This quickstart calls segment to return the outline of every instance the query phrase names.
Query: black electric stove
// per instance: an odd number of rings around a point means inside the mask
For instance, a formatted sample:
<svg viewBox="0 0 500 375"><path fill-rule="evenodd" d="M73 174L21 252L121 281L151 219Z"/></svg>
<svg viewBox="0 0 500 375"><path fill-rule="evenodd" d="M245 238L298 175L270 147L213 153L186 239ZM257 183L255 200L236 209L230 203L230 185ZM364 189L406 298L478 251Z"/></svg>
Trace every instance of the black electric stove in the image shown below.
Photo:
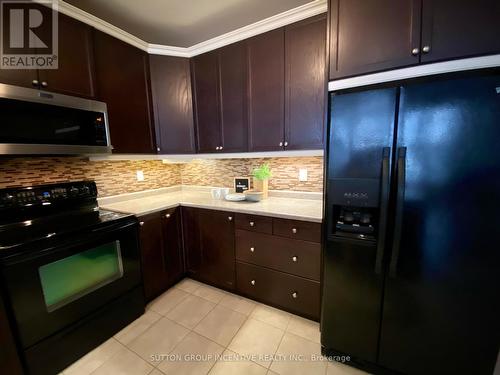
<svg viewBox="0 0 500 375"><path fill-rule="evenodd" d="M2 293L10 314L12 328L19 344L19 352L27 373L34 374L50 374L57 373L124 327L144 312L144 301L140 268L138 236L138 221L134 216L99 209L97 201L97 188L93 181L74 182L0 190L0 272Z"/></svg>

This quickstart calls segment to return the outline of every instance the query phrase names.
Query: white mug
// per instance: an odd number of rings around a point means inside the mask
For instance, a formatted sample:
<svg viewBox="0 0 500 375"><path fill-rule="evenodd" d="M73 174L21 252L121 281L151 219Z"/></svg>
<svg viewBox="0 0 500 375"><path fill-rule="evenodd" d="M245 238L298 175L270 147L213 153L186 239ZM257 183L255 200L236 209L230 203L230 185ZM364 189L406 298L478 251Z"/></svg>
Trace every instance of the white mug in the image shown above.
<svg viewBox="0 0 500 375"><path fill-rule="evenodd" d="M228 188L221 188L220 191L221 199L225 199L225 198L229 193L230 189Z"/></svg>
<svg viewBox="0 0 500 375"><path fill-rule="evenodd" d="M212 190L211 188L211 193L212 199L221 199L221 193L220 189L214 188Z"/></svg>

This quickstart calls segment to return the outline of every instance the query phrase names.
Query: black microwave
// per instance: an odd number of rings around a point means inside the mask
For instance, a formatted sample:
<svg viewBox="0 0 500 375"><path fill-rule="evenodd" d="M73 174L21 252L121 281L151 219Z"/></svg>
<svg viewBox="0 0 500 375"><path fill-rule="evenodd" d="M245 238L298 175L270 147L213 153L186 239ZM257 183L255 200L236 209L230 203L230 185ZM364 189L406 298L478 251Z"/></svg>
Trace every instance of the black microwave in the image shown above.
<svg viewBox="0 0 500 375"><path fill-rule="evenodd" d="M6 155L23 154L83 154L106 153L111 153L106 103L92 100L4 84L0 84L0 154Z"/></svg>

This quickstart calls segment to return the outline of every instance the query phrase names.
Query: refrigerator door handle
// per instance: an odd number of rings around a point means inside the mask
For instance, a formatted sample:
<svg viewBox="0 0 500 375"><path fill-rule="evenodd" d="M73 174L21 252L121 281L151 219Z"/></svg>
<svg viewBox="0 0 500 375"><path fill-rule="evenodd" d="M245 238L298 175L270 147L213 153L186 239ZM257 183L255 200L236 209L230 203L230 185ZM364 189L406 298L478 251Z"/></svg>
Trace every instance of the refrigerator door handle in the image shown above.
<svg viewBox="0 0 500 375"><path fill-rule="evenodd" d="M389 276L394 278L396 277L399 254L402 231L403 211L403 207L405 194L406 176L406 157L407 147L398 147L397 174L397 195L394 234L390 265Z"/></svg>
<svg viewBox="0 0 500 375"><path fill-rule="evenodd" d="M378 240L376 257L375 268L375 273L380 275L382 272L382 266L384 254L386 236L387 226L387 217L389 197L390 183L389 173L390 147L384 147L383 149L382 170L380 204L380 211Z"/></svg>

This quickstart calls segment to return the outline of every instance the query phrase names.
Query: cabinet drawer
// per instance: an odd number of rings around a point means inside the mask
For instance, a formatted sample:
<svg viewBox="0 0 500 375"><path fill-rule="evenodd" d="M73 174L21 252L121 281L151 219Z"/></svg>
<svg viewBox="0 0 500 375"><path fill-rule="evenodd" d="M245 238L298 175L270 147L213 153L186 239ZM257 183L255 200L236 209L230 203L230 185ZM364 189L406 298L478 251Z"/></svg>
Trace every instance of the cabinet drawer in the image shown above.
<svg viewBox="0 0 500 375"><path fill-rule="evenodd" d="M320 244L318 243L296 240L260 233L255 233L243 230L236 230L236 259L246 262L270 268L319 281L320 279Z"/></svg>
<svg viewBox="0 0 500 375"><path fill-rule="evenodd" d="M312 281L280 272L249 264L236 261L237 290L241 293L257 300L277 306L294 313L302 315L315 320L319 320L320 304L320 283L316 281Z"/></svg>
<svg viewBox="0 0 500 375"><path fill-rule="evenodd" d="M244 214L236 214L236 229L243 229L255 232L258 232L272 234L272 229L273 225L272 218L263 216Z"/></svg>
<svg viewBox="0 0 500 375"><path fill-rule="evenodd" d="M312 222L291 220L283 219L273 219L273 232L275 235L293 238L308 241L316 242L321 243L321 224Z"/></svg>

